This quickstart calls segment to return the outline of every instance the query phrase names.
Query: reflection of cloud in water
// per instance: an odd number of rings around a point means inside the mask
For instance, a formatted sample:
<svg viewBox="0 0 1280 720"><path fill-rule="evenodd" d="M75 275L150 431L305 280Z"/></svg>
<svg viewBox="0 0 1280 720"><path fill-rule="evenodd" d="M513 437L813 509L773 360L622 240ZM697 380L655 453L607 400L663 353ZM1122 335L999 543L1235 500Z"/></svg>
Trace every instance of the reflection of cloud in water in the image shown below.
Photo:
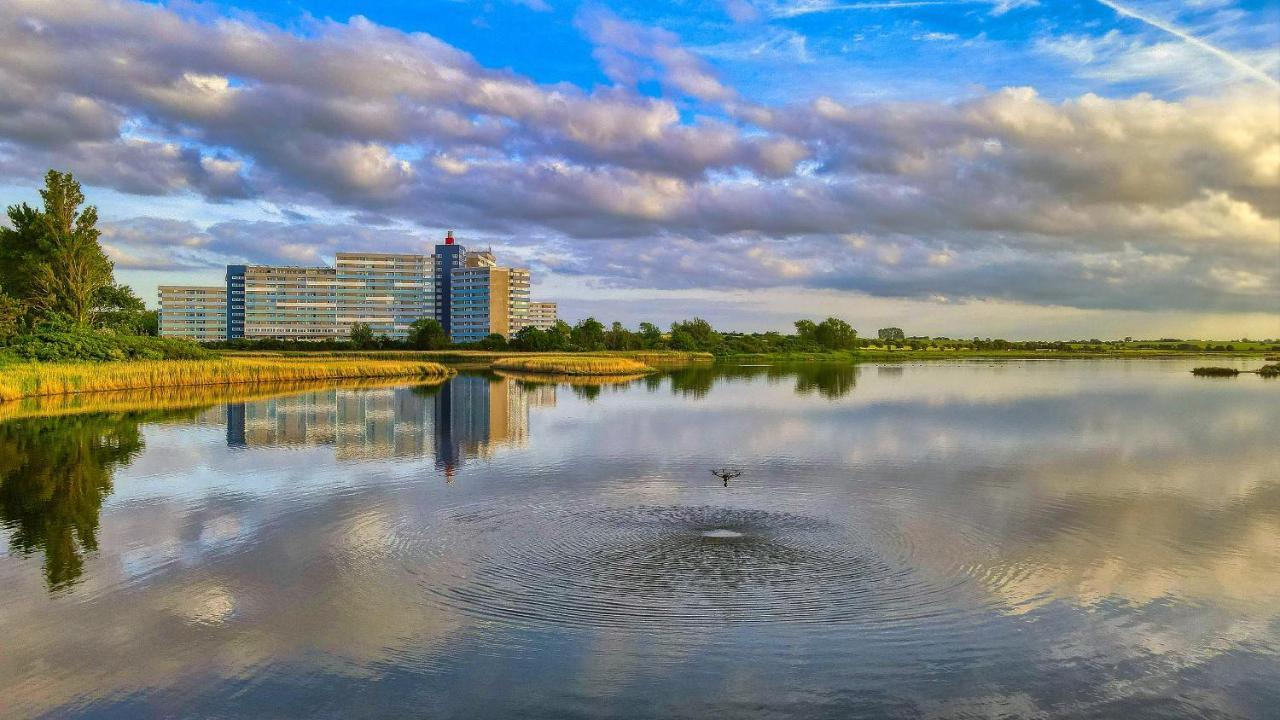
<svg viewBox="0 0 1280 720"><path fill-rule="evenodd" d="M404 544L403 530L421 522L392 499L367 492L356 497L341 496L301 508L276 507L273 521L260 527L252 545L228 554L212 550L188 563L166 565L142 584L131 584L120 563L120 551L132 545L184 546L183 538L202 533L199 526L148 523L155 516L181 517L179 508L155 504L124 509L129 537L105 536L96 576L82 588L81 601L50 604L46 593L27 576L7 574L0 625L6 651L0 654L0 677L5 678L7 706L19 715L38 714L109 687L118 692L141 692L187 682L196 675L233 680L251 675L266 664L317 662L331 672L369 676L375 663L397 656L427 663L464 622L445 608L422 602L422 586L465 578L470 559L460 552L409 572L391 556ZM254 502L227 501L224 512L259 514Z"/></svg>
<svg viewBox="0 0 1280 720"><path fill-rule="evenodd" d="M855 386L784 372L729 378L649 378L587 401L562 391L559 406L530 420L517 400L494 405L498 385L478 376L444 401L383 391L351 402L323 399L329 430L278 403L262 445L227 448L225 416L202 414L195 425L146 426L145 448L111 469L113 486L81 580L66 594L49 595L36 560L12 556L0 562L0 689L18 714L65 710L81 698L136 701L222 700L284 687L291 691L407 702L405 687L475 691L492 677L557 709L567 693L605 714L622 714L649 697L719 711L726 696L779 715L810 690L815 714L835 715L848 696L890 713L933 716L1062 713L1064 692L1089 688L1085 714L1124 715L1116 702L1177 695L1192 709L1249 716L1249 682L1273 681L1280 599L1280 460L1271 446L1280 406L1243 385L1184 383L1184 369L1129 371L1121 365L1048 363L1026 369L903 366L901 378L862 369ZM434 472L443 416L460 458L487 457L468 466L468 482L444 485ZM749 468L742 481L724 489L705 470L729 460ZM650 613L640 632L625 622L628 611ZM718 527L742 532L744 538L704 538ZM770 618L777 600L794 602Z"/></svg>

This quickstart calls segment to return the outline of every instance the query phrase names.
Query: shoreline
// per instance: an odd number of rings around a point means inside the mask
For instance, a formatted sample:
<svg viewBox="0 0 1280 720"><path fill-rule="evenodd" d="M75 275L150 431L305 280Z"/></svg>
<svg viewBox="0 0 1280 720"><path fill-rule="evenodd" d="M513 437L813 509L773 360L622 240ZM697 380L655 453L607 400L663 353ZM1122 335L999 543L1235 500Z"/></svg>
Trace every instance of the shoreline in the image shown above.
<svg viewBox="0 0 1280 720"><path fill-rule="evenodd" d="M398 361L366 360L325 360L293 358L255 359L222 357L212 360L175 360L60 363L18 363L0 366L0 403L33 398L166 388L202 388L277 383L413 378L446 380L456 374L456 370L434 362L402 360Z"/></svg>
<svg viewBox="0 0 1280 720"><path fill-rule="evenodd" d="M443 350L437 351L222 351L213 360L91 361L68 363L15 362L0 364L0 404L35 398L174 388L199 388L414 378L445 381L461 370L517 371L528 378L575 376L581 378L644 374L686 367L758 362L775 363L849 363L964 360L1026 360L1221 359L1260 360L1269 353L1246 351L1223 352L1165 351L1068 352L987 351L870 351L815 353L775 353L714 356L709 353L670 351L619 351L560 353ZM578 366L566 372L566 363Z"/></svg>

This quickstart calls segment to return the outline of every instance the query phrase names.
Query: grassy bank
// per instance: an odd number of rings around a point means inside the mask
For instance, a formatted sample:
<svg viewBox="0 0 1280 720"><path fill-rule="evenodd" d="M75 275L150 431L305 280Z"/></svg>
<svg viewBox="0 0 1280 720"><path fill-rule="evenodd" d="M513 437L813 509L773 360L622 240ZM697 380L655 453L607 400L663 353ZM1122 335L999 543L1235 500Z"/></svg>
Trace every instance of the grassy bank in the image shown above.
<svg viewBox="0 0 1280 720"><path fill-rule="evenodd" d="M133 361L76 363L16 363L0 366L0 402L30 397L168 387L221 386L254 383L271 383L378 378L445 379L455 372L439 363L411 360L325 359L304 356L287 358L246 358L230 357L208 360Z"/></svg>
<svg viewBox="0 0 1280 720"><path fill-rule="evenodd" d="M654 371L651 366L632 358L583 355L562 355L560 356L521 356L501 358L492 362L491 367L496 370L500 370L570 376L638 375Z"/></svg>
<svg viewBox="0 0 1280 720"><path fill-rule="evenodd" d="M342 389L352 390L403 386L406 381L403 377L255 383L251 384L157 387L112 391L85 392L73 394L33 396L0 403L0 422L31 417L65 416L92 413L123 412L143 410L171 411L191 409L196 410L228 403L252 402L269 398L315 391ZM430 388L446 381L447 376L423 379L418 387Z"/></svg>
<svg viewBox="0 0 1280 720"><path fill-rule="evenodd" d="M495 374L500 377L526 383L541 385L598 386L611 385L625 385L649 377L650 373L619 375L569 375L501 370L496 370Z"/></svg>
<svg viewBox="0 0 1280 720"><path fill-rule="evenodd" d="M1009 350L931 349L912 350L908 348L892 350L871 348L852 351L803 352L740 354L720 356L718 360L736 362L804 362L808 361L829 362L835 361L864 362L964 359L1064 359L1081 358L1160 359L1217 357L1262 357L1260 352L1242 350L1221 352L1138 349L1092 350L1081 349L1063 350Z"/></svg>

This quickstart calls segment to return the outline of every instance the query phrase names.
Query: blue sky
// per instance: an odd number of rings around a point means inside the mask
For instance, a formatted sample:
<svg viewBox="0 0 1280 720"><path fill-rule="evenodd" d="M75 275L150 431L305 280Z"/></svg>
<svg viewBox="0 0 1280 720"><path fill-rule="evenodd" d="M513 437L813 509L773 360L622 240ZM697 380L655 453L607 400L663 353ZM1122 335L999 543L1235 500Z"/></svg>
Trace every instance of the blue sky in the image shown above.
<svg viewBox="0 0 1280 720"><path fill-rule="evenodd" d="M421 249L448 229L534 269L536 294L561 302L564 316L662 322L694 314L740 329L785 329L794 318L841 315L865 333L890 324L920 333L1022 337L1155 335L1280 336L1280 3L1224 0L1024 0L835 2L825 0L577 3L554 0L451 2L264 1L224 3L0 0L0 202L34 201L37 179L48 166L74 171L101 209L105 241L122 277L150 299L158 283L216 281L225 262L323 263L341 249Z"/></svg>

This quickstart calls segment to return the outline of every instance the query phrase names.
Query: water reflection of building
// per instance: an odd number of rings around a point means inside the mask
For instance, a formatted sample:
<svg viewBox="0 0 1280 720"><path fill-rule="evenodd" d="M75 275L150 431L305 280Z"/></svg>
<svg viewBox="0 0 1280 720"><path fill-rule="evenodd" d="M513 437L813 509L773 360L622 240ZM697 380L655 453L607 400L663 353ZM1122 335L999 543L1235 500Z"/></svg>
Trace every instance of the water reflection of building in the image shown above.
<svg viewBox="0 0 1280 720"><path fill-rule="evenodd" d="M528 438L528 421L530 408L555 406L555 386L525 386L511 379L464 375L456 377L441 387L434 399L436 412L435 455L436 465L450 477L467 457L489 457L495 448L505 445L524 445Z"/></svg>
<svg viewBox="0 0 1280 720"><path fill-rule="evenodd" d="M523 387L513 380L461 374L443 385L415 388L333 389L226 405L227 444L233 447L297 446L333 445L339 459L413 458L434 455L437 466L451 476L468 458L491 456L496 447L526 443L530 408L555 405L555 387Z"/></svg>

